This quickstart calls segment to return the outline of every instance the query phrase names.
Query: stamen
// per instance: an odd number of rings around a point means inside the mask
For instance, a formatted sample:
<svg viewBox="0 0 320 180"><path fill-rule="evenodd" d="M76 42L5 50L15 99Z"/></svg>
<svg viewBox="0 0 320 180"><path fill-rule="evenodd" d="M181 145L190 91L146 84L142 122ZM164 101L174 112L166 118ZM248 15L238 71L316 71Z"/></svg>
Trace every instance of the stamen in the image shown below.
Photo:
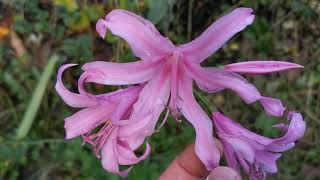
<svg viewBox="0 0 320 180"><path fill-rule="evenodd" d="M101 158L100 153L100 151L102 147L105 143L112 132L113 130L116 126L111 120L107 120L102 128L97 133L93 134L87 133L89 134L83 135L82 134L83 142L83 146L86 142L93 146L93 150L97 157L97 158Z"/></svg>
<svg viewBox="0 0 320 180"><path fill-rule="evenodd" d="M260 163L254 162L256 163L253 163L250 167L249 172L250 176L250 180L265 180L266 178L266 174L262 166L264 166Z"/></svg>

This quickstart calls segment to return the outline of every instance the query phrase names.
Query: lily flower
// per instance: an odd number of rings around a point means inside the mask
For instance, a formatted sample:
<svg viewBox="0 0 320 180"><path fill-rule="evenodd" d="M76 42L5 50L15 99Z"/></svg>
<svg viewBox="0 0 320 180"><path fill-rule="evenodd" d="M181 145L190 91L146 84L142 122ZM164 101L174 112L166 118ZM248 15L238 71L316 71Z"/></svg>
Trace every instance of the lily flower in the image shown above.
<svg viewBox="0 0 320 180"><path fill-rule="evenodd" d="M289 125L281 124L274 126L281 129L286 133L282 137L273 139L262 136L252 132L246 129L239 124L218 112L212 113L212 118L220 140L224 148L224 152L228 165L238 171L240 171L239 163L250 177L250 179L265 179L267 173L276 173L277 169L276 160L281 157L281 153L294 147L296 141L303 137L306 128L306 124L300 113L290 112L288 116Z"/></svg>
<svg viewBox="0 0 320 180"><path fill-rule="evenodd" d="M118 174L123 177L127 175L131 168L131 167L123 171L119 171L119 165L133 165L146 158L150 152L150 146L147 142L145 153L141 157L137 157L134 152L137 148L133 149L130 147L128 141L133 141L135 137L129 138L121 138L121 129L126 127L126 124L128 116L132 110L132 106L137 100L139 94L143 87L143 85L130 87L126 89L118 90L114 92L98 95L93 95L86 92L83 85L86 78L91 77L90 73L83 73L79 79L78 86L79 94L71 92L63 85L62 80L63 71L76 64L69 64L59 67L57 82L55 87L57 92L66 103L71 106L77 108L83 108L83 109L69 117L65 118L66 139L71 139L81 135L84 141L92 145L95 153L98 158L101 158L102 165L107 171ZM96 133L92 133L92 131L99 126L103 126L100 131ZM130 132L130 129L126 131Z"/></svg>
<svg viewBox="0 0 320 180"><path fill-rule="evenodd" d="M155 127L161 113L168 105L170 113L177 117L181 114L192 124L196 131L195 150L196 154L205 165L208 170L215 168L219 163L220 155L213 139L212 132L213 127L212 122L208 116L200 107L193 96L192 87L193 79L199 88L207 92L212 93L227 89L232 90L248 104L259 101L269 116L282 116L285 109L280 100L269 97L264 97L257 89L238 73L252 73L257 74L268 73L301 67L300 65L279 61L250 61L245 64L232 64L223 69L201 67L200 63L224 45L229 39L252 23L254 19L253 10L249 8L237 8L219 19L210 26L197 38L187 44L175 45L167 38L162 36L151 22L135 14L125 10L117 9L108 13L104 19L99 19L96 25L96 29L100 36L104 39L108 30L127 41L133 52L140 60L135 62L119 63L96 61L84 64L82 68L85 72L91 74L85 81L109 85L129 85L145 83L146 84L133 107L132 113L129 118L127 126L120 132L121 136L129 138L133 134L128 130L135 130L136 141L130 141L130 147L134 149L140 145L145 137L150 135L155 131Z"/></svg>

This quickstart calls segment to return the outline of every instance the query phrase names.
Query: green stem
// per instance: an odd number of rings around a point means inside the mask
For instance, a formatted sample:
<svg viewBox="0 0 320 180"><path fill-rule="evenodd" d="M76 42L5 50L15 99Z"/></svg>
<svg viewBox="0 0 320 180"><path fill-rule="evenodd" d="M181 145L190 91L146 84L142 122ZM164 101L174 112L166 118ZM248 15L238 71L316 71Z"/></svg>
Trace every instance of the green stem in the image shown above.
<svg viewBox="0 0 320 180"><path fill-rule="evenodd" d="M197 98L209 109L210 113L218 111L217 110L217 109L214 105L210 104L210 102L206 100L204 96L196 90L193 90L194 93Z"/></svg>
<svg viewBox="0 0 320 180"><path fill-rule="evenodd" d="M49 58L49 61L42 73L39 81L35 89L30 102L29 102L28 106L21 123L16 133L16 139L23 139L28 133L31 127L36 115L39 108L48 83L51 75L54 69L55 65L58 60L58 56L54 55Z"/></svg>

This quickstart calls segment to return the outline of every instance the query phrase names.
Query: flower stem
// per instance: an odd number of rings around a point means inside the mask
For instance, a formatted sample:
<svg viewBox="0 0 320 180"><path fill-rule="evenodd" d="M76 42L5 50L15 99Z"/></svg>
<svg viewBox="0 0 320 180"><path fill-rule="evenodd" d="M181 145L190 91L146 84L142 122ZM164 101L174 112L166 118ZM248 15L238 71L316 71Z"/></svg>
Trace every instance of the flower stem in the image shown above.
<svg viewBox="0 0 320 180"><path fill-rule="evenodd" d="M196 90L193 90L194 93L197 98L207 107L210 112L210 113L218 111L217 110L217 109L214 105L210 104L210 103L201 93Z"/></svg>

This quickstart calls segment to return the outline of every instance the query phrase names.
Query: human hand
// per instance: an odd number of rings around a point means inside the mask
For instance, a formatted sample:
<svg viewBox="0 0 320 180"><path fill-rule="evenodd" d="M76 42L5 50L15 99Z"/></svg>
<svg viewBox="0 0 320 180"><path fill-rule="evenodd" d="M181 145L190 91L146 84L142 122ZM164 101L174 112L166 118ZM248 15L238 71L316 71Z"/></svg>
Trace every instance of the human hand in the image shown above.
<svg viewBox="0 0 320 180"><path fill-rule="evenodd" d="M191 144L179 155L176 158L163 173L159 178L159 180L199 180L207 178L207 180L241 180L240 175L234 170L228 167L220 166L214 169L211 173L207 171L205 167L198 157L196 156L194 148L194 144ZM222 148L221 144L217 143L220 151L222 154Z"/></svg>

